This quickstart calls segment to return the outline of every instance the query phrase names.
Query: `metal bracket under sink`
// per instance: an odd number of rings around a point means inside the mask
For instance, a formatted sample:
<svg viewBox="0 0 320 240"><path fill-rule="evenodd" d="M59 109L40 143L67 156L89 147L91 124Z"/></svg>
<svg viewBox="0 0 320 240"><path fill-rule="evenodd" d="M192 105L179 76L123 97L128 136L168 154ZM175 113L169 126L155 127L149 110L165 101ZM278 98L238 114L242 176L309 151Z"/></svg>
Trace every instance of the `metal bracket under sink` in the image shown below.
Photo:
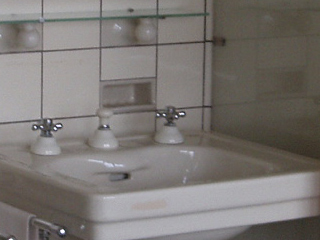
<svg viewBox="0 0 320 240"><path fill-rule="evenodd" d="M30 219L30 224L38 228L39 240L49 240L50 235L53 234L58 237L61 238L62 238L66 237L67 233L67 232L66 228L57 224L54 224L38 218L36 217L34 217ZM13 235L1 235L0 233L0 240L25 240L23 239L18 239Z"/></svg>
<svg viewBox="0 0 320 240"><path fill-rule="evenodd" d="M67 233L67 232L66 228L60 225L51 223L41 219L35 217L30 220L31 225L35 226L39 228L39 239L42 240L48 240L50 235L53 234L60 238L62 238L66 237Z"/></svg>

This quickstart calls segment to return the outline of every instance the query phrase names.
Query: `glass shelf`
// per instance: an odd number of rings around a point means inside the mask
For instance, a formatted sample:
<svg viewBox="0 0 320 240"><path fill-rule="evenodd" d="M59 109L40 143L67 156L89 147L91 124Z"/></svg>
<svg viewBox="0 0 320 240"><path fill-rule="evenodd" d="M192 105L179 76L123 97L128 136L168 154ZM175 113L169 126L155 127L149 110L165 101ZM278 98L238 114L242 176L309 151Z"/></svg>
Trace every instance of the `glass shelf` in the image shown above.
<svg viewBox="0 0 320 240"><path fill-rule="evenodd" d="M80 12L52 13L48 13L43 16L40 14L18 14L4 15L0 15L0 23L14 24L15 23L26 23L31 22L35 23L54 22L81 21L103 20L122 19L148 18L156 18L179 17L189 17L206 16L210 14L203 12L195 12L190 10L176 9L160 9L158 13L155 9L137 10L129 9L126 11L103 11L101 15L100 12Z"/></svg>
<svg viewBox="0 0 320 240"><path fill-rule="evenodd" d="M29 22L38 23L42 21L41 14L11 14L9 15L0 15L0 23L5 23L9 24L14 23L27 23Z"/></svg>

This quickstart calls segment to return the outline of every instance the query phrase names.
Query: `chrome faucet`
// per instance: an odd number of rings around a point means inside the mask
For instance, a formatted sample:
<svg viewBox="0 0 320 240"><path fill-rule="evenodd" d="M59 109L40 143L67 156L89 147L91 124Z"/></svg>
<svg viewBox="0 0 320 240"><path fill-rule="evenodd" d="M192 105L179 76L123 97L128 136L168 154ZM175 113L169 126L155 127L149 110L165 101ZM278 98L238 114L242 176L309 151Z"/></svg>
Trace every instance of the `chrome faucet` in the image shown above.
<svg viewBox="0 0 320 240"><path fill-rule="evenodd" d="M63 128L63 125L60 123L54 124L52 119L42 119L42 121L40 123L32 125L32 130L37 131L35 130L39 130L41 131L40 136L45 137L53 137L52 133L50 132L54 131L54 132L58 131L58 130Z"/></svg>
<svg viewBox="0 0 320 240"><path fill-rule="evenodd" d="M165 126L173 126L177 125L173 122L181 117L185 117L186 115L185 111L179 111L173 106L167 106L165 110L164 111L160 111L156 112L156 116L157 118L161 118L161 117L166 119L167 120L167 124L166 122Z"/></svg>
<svg viewBox="0 0 320 240"><path fill-rule="evenodd" d="M52 130L53 131L55 132L64 127L61 123L54 124L52 119L42 119L42 121L37 124L32 125L32 130L37 131L35 130L39 130L41 131L40 136L38 136L36 141L31 145L31 152L35 154L42 155L59 155L61 152L61 150L52 134Z"/></svg>
<svg viewBox="0 0 320 240"><path fill-rule="evenodd" d="M156 117L159 118L165 118L167 122L164 125L160 130L156 132L154 139L155 141L159 143L170 144L177 144L182 143L184 142L184 138L183 136L178 129L175 122L174 121L186 116L186 113L183 111L179 111L173 106L167 106L165 110L156 112Z"/></svg>

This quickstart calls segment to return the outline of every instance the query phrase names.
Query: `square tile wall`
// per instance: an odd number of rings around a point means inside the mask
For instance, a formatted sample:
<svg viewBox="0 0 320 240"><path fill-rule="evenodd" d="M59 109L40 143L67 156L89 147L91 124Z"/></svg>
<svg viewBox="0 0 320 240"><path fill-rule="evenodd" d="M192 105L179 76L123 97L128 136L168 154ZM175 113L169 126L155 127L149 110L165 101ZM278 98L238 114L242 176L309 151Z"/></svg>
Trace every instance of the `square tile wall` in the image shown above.
<svg viewBox="0 0 320 240"><path fill-rule="evenodd" d="M25 0L22 2L18 0L1 0L1 3L0 14L15 14L34 13L41 13L42 5L42 0Z"/></svg>
<svg viewBox="0 0 320 240"><path fill-rule="evenodd" d="M201 17L193 17L191 18L187 17L182 19L178 18L170 18L160 19L158 28L159 34L159 43L174 43L191 42L204 41L204 22L205 18ZM203 0L174 0L176 1L168 0L159 0L159 9L172 9L176 8L181 9L185 9L185 11L189 11L190 9L194 11L203 12L205 11L205 5Z"/></svg>
<svg viewBox="0 0 320 240"><path fill-rule="evenodd" d="M67 12L71 12L90 11L99 11L100 7L100 0L79 0L75 1L55 0L43 0L43 4L44 14L48 13Z"/></svg>
<svg viewBox="0 0 320 240"><path fill-rule="evenodd" d="M27 53L25 54L0 55L0 94L1 98L0 105L1 112L0 117L0 122L23 121L33 119L37 119L40 117L41 95L41 54L37 53Z"/></svg>
<svg viewBox="0 0 320 240"><path fill-rule="evenodd" d="M95 114L95 110L99 107L99 51L95 49L93 50L84 50L55 52L47 52L43 54L43 116L46 118L60 118L80 116L86 116Z"/></svg>
<svg viewBox="0 0 320 240"><path fill-rule="evenodd" d="M102 50L102 55L101 80L114 80L119 79L142 78L148 78L156 76L156 48L151 46L145 47L139 47L117 48L107 48Z"/></svg>
<svg viewBox="0 0 320 240"><path fill-rule="evenodd" d="M156 102L157 108L161 109L170 104L187 111L188 116L182 120L180 125L182 129L208 129L211 104L211 50L212 16L199 16L197 17L183 17L154 20L157 31L156 41L149 44L140 44L127 42L117 45L117 41L109 46L104 40L103 25L103 21L81 21L44 23L40 24L41 44L35 49L16 52L0 52L0 69L7 69L0 72L1 97L0 126L0 142L12 141L16 139L20 141L33 139L38 134L24 129L29 125L42 118L51 118L66 124L65 128L56 134L59 139L74 136L83 137L89 134L98 125L98 120L95 116L95 111L100 105L99 87L101 81L116 80L127 80L141 78L155 78ZM48 13L57 13L101 11L135 9L178 9L212 13L212 0L87 0L83 0L67 2L62 0L25 0L23 4L17 0L2 0L6 2L0 10L0 20L2 14L11 14L36 13L44 16ZM162 125L162 121L156 121L154 111L148 110L143 110L139 112L127 112L116 115L112 121L113 128L117 135L124 135L156 131L156 125ZM16 133L20 127L22 132L26 133L24 137L8 136L12 128ZM83 126L87 130L81 130Z"/></svg>
<svg viewBox="0 0 320 240"><path fill-rule="evenodd" d="M57 50L70 49L93 48L99 48L99 21L91 21L85 22L78 23L80 22L74 22L52 23L45 23L43 26L43 46L44 50Z"/></svg>
<svg viewBox="0 0 320 240"><path fill-rule="evenodd" d="M202 106L203 88L203 50L204 48L202 43L197 43L195 44L176 44L163 46L159 46L158 57L158 73L157 106L159 108L169 105L186 108L189 107L197 107Z"/></svg>

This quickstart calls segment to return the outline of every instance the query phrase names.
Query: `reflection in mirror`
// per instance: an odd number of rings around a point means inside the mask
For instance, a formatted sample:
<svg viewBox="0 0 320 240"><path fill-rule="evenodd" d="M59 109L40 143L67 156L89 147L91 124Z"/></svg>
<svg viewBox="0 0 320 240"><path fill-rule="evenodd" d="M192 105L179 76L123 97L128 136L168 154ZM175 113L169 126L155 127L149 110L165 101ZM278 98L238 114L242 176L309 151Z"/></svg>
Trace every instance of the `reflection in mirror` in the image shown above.
<svg viewBox="0 0 320 240"><path fill-rule="evenodd" d="M214 47L213 103L214 107L212 124L215 130L309 156L320 158L320 116L319 107L314 100L319 98L320 92L319 70L320 62L319 54L320 48L320 5L318 1L293 0L295 1L278 0L250 1L246 0L214 0L215 21L214 36L226 38L228 44L223 47Z"/></svg>

